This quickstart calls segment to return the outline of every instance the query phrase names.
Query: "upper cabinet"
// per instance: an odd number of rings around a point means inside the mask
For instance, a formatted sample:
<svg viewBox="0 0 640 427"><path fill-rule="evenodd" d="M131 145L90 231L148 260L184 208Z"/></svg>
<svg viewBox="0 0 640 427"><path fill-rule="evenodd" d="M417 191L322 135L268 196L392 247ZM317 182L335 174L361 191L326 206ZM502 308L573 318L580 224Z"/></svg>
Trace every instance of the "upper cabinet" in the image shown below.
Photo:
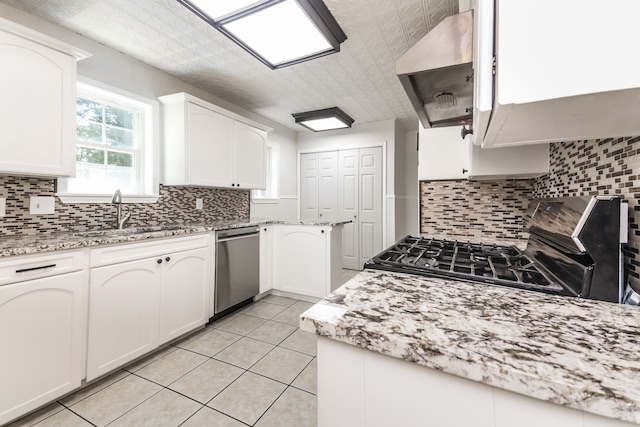
<svg viewBox="0 0 640 427"><path fill-rule="evenodd" d="M219 187L249 189L264 189L266 185L266 149L267 133L271 129L185 93L180 93L159 98L163 105L164 141L164 184Z"/></svg>
<svg viewBox="0 0 640 427"><path fill-rule="evenodd" d="M484 149L471 143L468 135L463 141L459 127L447 127L426 129L420 126L419 139L419 161L418 176L419 180L439 180L460 179L481 180L515 178L530 178L542 175L549 171L549 163L548 144L542 144Z"/></svg>
<svg viewBox="0 0 640 427"><path fill-rule="evenodd" d="M86 57L88 53L0 17L0 57L2 61L0 68L0 140L4 149L0 161L0 173L34 176L75 176L76 92L76 61Z"/></svg>
<svg viewBox="0 0 640 427"><path fill-rule="evenodd" d="M563 1L545 0L530 2L499 0L476 0L474 14L474 143L484 148L514 145L634 135L640 134L640 57L629 50L628 41L636 39L637 18L640 14L640 3L636 0L613 0L604 5L587 4L578 0Z"/></svg>

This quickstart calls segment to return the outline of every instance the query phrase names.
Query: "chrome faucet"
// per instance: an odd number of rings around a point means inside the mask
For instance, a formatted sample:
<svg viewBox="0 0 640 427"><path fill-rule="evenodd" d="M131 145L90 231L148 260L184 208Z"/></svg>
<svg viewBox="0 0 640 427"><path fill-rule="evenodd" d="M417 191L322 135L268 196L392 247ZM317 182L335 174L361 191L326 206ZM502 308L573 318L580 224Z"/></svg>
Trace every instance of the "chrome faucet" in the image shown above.
<svg viewBox="0 0 640 427"><path fill-rule="evenodd" d="M112 199L112 203L116 205L116 229L124 229L126 222L130 219L131 215L131 211L130 207L127 207L127 211L123 217L122 210L122 196L121 191L117 188Z"/></svg>

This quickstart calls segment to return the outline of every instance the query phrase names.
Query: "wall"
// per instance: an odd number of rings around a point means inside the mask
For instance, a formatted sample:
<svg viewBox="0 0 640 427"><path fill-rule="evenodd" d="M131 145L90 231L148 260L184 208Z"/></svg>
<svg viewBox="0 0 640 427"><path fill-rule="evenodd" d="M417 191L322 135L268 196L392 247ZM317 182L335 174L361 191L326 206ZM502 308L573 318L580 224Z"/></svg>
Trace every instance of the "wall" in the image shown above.
<svg viewBox="0 0 640 427"><path fill-rule="evenodd" d="M75 232L96 229L113 228L115 223L115 207L110 204L62 204L57 198L54 215L30 215L29 210L29 196L53 196L55 192L55 180L9 176L0 176L0 197L7 197L7 208L5 217L0 220L0 237L30 235L53 232ZM199 188L160 186L160 199L155 203L133 203L123 205L132 209L132 216L126 227L151 226L165 224L200 224L221 221L246 221L249 217L249 191L206 188ZM195 210L195 198L203 198L203 210Z"/></svg>
<svg viewBox="0 0 640 427"><path fill-rule="evenodd" d="M540 197L584 196L591 195L620 195L629 202L629 243L624 247L625 261L625 271L628 275L630 283L640 288L640 229L640 205L638 200L640 196L640 136L634 137L614 138L552 144L550 148L550 174L536 180L534 184L534 196Z"/></svg>
<svg viewBox="0 0 640 427"><path fill-rule="evenodd" d="M288 158L294 156L296 144L294 132L232 104L212 94L199 89L167 74L65 29L16 9L0 4L0 15L6 18L71 44L92 54L92 56L83 60L78 63L78 75L151 99L177 92L186 92L273 128L267 137L278 142ZM162 213L167 209L168 198L185 201L194 198L193 194L198 194L217 206L208 213L191 211L196 202L177 203L171 209L177 209L175 217L168 216L167 220L183 218L190 221L201 221L205 218L213 220L218 219L217 213L220 202L228 203L233 216L247 216L249 210L248 193L242 191L229 193L215 189L193 189L185 187L174 187L170 189L161 187L161 198L157 206L140 206L138 211ZM107 205L76 205L62 206L57 199L55 211L61 211L47 221L53 221L52 227L73 225L72 221L64 219L69 212L82 212L88 216L95 216L97 220L87 223L93 225L101 224L106 212L111 208ZM13 199L9 196L9 210L14 209L8 216L0 220L0 233L19 229L20 221L25 221L24 225L31 230L31 221L22 210L22 201ZM6 184L0 190L7 194L17 188L32 188L36 192L44 192L36 195L51 194L54 180L46 180L36 185L29 179L0 176L0 181ZM262 215L267 217L281 214L291 216L295 211L291 206L283 207L278 204L264 207ZM289 187L284 188L289 195L296 193ZM285 175L286 182L291 182L291 178ZM242 207L241 212L236 212L238 206Z"/></svg>

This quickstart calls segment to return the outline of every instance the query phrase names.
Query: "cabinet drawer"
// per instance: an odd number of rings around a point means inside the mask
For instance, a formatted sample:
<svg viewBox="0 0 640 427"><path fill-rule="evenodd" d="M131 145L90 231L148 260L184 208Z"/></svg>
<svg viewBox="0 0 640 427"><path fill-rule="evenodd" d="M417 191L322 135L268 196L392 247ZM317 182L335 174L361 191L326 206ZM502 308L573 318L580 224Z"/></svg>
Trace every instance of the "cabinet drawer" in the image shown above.
<svg viewBox="0 0 640 427"><path fill-rule="evenodd" d="M92 249L90 255L90 267L99 267L124 262L136 260L155 256L159 256L175 252L200 248L209 246L210 240L210 234L199 234L194 236L175 238L161 239L139 243L124 244Z"/></svg>
<svg viewBox="0 0 640 427"><path fill-rule="evenodd" d="M84 251L77 251L69 252L63 251L55 254L39 255L32 255L16 257L10 257L5 260L0 261L0 285L2 285L66 273L82 270L84 266Z"/></svg>

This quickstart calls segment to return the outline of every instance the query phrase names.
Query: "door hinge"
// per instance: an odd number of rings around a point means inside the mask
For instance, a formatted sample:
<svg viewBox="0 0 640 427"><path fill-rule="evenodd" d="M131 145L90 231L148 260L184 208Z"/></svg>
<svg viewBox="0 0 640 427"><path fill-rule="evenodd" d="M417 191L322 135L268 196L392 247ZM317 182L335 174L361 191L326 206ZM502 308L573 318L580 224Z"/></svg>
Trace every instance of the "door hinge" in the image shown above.
<svg viewBox="0 0 640 427"><path fill-rule="evenodd" d="M496 73L496 57L494 54L492 61L492 74L495 75Z"/></svg>

